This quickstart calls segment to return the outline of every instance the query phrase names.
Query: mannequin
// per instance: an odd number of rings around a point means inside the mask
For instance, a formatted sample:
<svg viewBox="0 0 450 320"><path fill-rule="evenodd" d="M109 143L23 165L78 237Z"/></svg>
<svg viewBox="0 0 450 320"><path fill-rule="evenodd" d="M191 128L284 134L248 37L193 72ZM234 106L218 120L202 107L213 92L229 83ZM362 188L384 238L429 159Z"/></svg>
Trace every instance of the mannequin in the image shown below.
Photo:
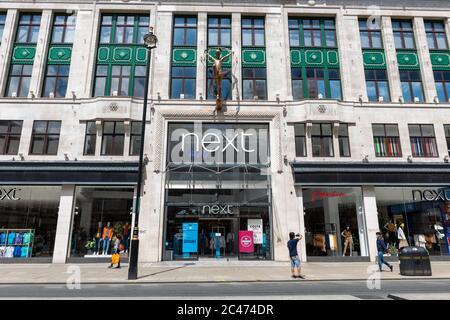
<svg viewBox="0 0 450 320"><path fill-rule="evenodd" d="M102 237L101 239L102 231L102 222L98 222L97 232L96 233L94 239L95 243L94 248L94 255L98 255L100 250L100 246L102 243Z"/></svg>
<svg viewBox="0 0 450 320"><path fill-rule="evenodd" d="M401 249L409 245L403 230L404 229L404 225L402 222L397 230L397 232L399 243L399 249Z"/></svg>
<svg viewBox="0 0 450 320"><path fill-rule="evenodd" d="M388 239L388 243L392 245L392 244L396 245L397 243L397 237L396 233L397 229L395 225L392 220L389 220L384 226L385 229L387 230L389 238Z"/></svg>
<svg viewBox="0 0 450 320"><path fill-rule="evenodd" d="M130 225L127 221L123 227L123 240L125 248L125 252L127 253L129 249L130 230Z"/></svg>
<svg viewBox="0 0 450 320"><path fill-rule="evenodd" d="M347 225L345 229L341 234L341 235L344 239L344 243L343 256L345 256L348 246L350 250L350 256L352 256L353 244L352 231L351 233L350 226Z"/></svg>
<svg viewBox="0 0 450 320"><path fill-rule="evenodd" d="M103 255L109 254L108 253L109 249L113 233L113 229L110 222L107 222L107 227L106 225L103 229L102 237L103 243Z"/></svg>

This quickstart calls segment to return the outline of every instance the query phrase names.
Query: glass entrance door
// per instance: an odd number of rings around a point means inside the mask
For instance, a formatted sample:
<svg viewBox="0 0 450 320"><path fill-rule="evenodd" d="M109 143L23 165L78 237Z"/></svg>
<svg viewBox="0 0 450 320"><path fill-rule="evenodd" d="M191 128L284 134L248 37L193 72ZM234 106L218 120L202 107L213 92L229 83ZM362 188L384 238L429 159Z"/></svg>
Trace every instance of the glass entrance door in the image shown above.
<svg viewBox="0 0 450 320"><path fill-rule="evenodd" d="M218 257L233 257L236 253L236 233L235 221L232 219L217 219L211 220L207 219L199 220L199 257L209 257L213 258Z"/></svg>

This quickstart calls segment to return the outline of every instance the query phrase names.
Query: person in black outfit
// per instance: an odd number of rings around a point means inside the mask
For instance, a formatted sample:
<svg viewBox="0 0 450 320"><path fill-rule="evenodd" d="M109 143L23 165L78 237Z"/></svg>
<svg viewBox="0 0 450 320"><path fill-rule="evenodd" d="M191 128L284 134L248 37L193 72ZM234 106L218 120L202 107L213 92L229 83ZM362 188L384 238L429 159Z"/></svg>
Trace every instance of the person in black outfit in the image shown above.
<svg viewBox="0 0 450 320"><path fill-rule="evenodd" d="M291 277L294 278L298 278L305 279L305 276L301 274L301 262L298 256L297 247L298 242L302 239L302 236L298 234L295 235L294 232L290 232L289 235L289 239L290 239L287 243L291 265ZM297 270L297 276L295 273L295 267Z"/></svg>

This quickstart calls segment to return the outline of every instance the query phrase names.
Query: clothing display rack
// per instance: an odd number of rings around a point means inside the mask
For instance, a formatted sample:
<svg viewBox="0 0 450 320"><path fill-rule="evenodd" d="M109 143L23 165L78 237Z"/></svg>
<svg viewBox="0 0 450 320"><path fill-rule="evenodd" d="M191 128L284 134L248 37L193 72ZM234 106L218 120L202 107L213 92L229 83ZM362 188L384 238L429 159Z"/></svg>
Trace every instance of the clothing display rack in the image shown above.
<svg viewBox="0 0 450 320"><path fill-rule="evenodd" d="M32 252L34 240L34 229L0 229L0 258L28 258L32 256Z"/></svg>

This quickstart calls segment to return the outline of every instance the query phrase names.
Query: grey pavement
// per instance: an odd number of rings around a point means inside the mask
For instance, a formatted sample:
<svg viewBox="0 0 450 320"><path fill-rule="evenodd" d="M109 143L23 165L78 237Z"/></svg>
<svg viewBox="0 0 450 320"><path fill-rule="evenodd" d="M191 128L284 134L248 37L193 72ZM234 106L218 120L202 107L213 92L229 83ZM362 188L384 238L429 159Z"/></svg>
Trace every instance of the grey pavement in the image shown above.
<svg viewBox="0 0 450 320"><path fill-rule="evenodd" d="M182 262L164 262L144 264L139 265L139 279L131 282L144 283L217 282L277 282L284 281L288 282L299 281L290 278L290 268L288 262L262 261L198 261L186 263ZM82 264L0 264L0 284L36 284L41 283L45 284L75 282L84 283L128 283L127 276L127 264L123 264L121 269L107 269L108 263L84 263ZM377 272L377 267L376 263L356 262L327 263L304 263L303 270L307 281L324 281L337 280L342 281L371 279L374 281L380 279L384 280L427 279L450 279L450 262L432 262L432 269L433 275L429 277L410 277L400 275L398 263L394 263L394 272L385 271L381 273Z"/></svg>

